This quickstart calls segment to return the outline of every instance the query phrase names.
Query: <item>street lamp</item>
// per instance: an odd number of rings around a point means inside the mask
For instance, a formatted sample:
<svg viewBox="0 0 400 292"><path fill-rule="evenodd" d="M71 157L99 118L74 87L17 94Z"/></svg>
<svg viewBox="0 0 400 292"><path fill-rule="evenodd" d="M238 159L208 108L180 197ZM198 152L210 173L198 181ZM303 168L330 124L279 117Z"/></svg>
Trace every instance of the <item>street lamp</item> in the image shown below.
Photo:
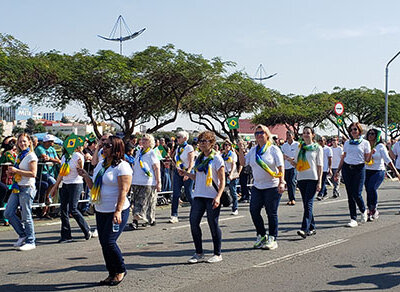
<svg viewBox="0 0 400 292"><path fill-rule="evenodd" d="M387 64L385 70L385 142L389 141L388 140L388 70L389 72L388 68L390 64L400 53L400 50Z"/></svg>

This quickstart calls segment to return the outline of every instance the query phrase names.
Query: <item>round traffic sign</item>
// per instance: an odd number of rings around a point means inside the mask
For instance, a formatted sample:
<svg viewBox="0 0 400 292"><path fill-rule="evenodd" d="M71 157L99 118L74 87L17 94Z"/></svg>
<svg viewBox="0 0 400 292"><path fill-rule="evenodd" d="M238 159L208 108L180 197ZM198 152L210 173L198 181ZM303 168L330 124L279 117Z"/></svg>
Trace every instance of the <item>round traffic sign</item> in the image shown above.
<svg viewBox="0 0 400 292"><path fill-rule="evenodd" d="M340 116L341 115L344 113L344 106L341 102L337 102L334 107L334 110L336 114Z"/></svg>

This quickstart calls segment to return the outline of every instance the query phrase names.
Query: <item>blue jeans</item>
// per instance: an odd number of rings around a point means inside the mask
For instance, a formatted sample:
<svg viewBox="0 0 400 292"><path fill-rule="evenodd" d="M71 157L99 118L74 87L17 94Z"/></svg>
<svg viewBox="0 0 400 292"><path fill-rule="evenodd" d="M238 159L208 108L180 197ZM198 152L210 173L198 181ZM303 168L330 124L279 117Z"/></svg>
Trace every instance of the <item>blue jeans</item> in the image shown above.
<svg viewBox="0 0 400 292"><path fill-rule="evenodd" d="M247 185L248 183L249 178L249 174L242 171L240 174L239 178L240 188L242 196L241 199L244 200L249 200L250 195L249 193L249 189Z"/></svg>
<svg viewBox="0 0 400 292"><path fill-rule="evenodd" d="M366 169L365 187L367 195L367 205L369 210L375 210L377 206L377 204L378 196L377 191L379 187L383 181L385 176L385 171L383 170L370 170Z"/></svg>
<svg viewBox="0 0 400 292"><path fill-rule="evenodd" d="M209 227L211 232L213 243L214 251L214 255L220 255L221 251L222 233L218 223L220 212L220 207L213 209L212 206L213 199L208 198L197 197L193 199L190 212L190 221L191 231L197 255L203 253L202 240L202 232L200 227L200 223L203 216L207 209L207 219Z"/></svg>
<svg viewBox="0 0 400 292"><path fill-rule="evenodd" d="M115 274L124 273L126 270L123 257L120 249L117 244L117 240L120 235L124 229L129 217L129 207L128 209L123 210L121 215L122 221L119 227L119 232L113 232L113 222L114 212L106 213L96 212L96 220L99 239L102 249L103 255L106 265L108 271L110 276L115 276Z"/></svg>
<svg viewBox="0 0 400 292"><path fill-rule="evenodd" d="M11 193L7 205L4 215L9 221L20 238L22 237L26 237L25 242L28 244L35 244L35 238L34 225L32 215L32 204L36 193L36 189L32 187L28 187L20 186L20 193ZM19 205L21 209L21 215L22 221L17 217L16 212Z"/></svg>
<svg viewBox="0 0 400 292"><path fill-rule="evenodd" d="M182 186L184 187L186 198L189 202L191 205L192 203L192 193L194 181L192 179L188 179L185 181L183 181L183 177L178 174L177 170L174 171L173 182L173 195L171 209L171 216L178 216L178 212L179 200L181 194L181 190Z"/></svg>
<svg viewBox="0 0 400 292"><path fill-rule="evenodd" d="M236 211L238 208L238 203L237 188L238 178L231 180L229 180L227 174L226 175L226 184L229 188L230 194L232 198L232 211Z"/></svg>
<svg viewBox="0 0 400 292"><path fill-rule="evenodd" d="M323 172L322 177L321 185L321 189L318 194L318 196L322 197L327 195L327 191L326 184L328 172Z"/></svg>
<svg viewBox="0 0 400 292"><path fill-rule="evenodd" d="M60 194L61 224L61 239L72 239L71 230L69 219L69 214L70 212L78 224L85 236L85 239L89 237L90 228L89 226L78 209L78 201L80 197L83 187L83 183L77 184L66 184L64 183L61 189Z"/></svg>
<svg viewBox="0 0 400 292"><path fill-rule="evenodd" d="M334 177L337 171L337 168L333 168L332 171L332 175L331 179L334 189L333 187L333 192L334 196L335 194L337 195L339 194L339 190L340 180L341 176L339 174L339 177L337 181L334 180Z"/></svg>
<svg viewBox="0 0 400 292"><path fill-rule="evenodd" d="M365 180L365 164L355 165L350 165L344 162L343 167L343 173L342 173L345 185L348 198L348 202L350 214L351 219L356 220L357 218L357 211L356 207L357 205L361 213L364 213L366 208L365 207L364 201L362 197L362 191Z"/></svg>
<svg viewBox="0 0 400 292"><path fill-rule="evenodd" d="M266 235L266 231L263 219L261 213L262 208L265 207L268 219L268 230L269 235L277 237L278 233L278 209L282 194L278 193L277 187L265 189L259 189L253 186L252 189L252 197L250 203L250 213L258 235L264 236Z"/></svg>
<svg viewBox="0 0 400 292"><path fill-rule="evenodd" d="M172 185L170 173L170 168L164 168L164 166L161 170L162 186L162 191L171 191L172 187Z"/></svg>
<svg viewBox="0 0 400 292"><path fill-rule="evenodd" d="M292 169L285 169L285 180L287 184L287 188L289 201L295 201L296 182L296 180L297 172L295 168L290 168Z"/></svg>
<svg viewBox="0 0 400 292"><path fill-rule="evenodd" d="M303 202L303 206L304 210L302 223L301 230L305 232L308 232L315 229L315 223L313 213L313 205L317 186L318 182L317 180L299 180L298 183L298 187L299 187Z"/></svg>

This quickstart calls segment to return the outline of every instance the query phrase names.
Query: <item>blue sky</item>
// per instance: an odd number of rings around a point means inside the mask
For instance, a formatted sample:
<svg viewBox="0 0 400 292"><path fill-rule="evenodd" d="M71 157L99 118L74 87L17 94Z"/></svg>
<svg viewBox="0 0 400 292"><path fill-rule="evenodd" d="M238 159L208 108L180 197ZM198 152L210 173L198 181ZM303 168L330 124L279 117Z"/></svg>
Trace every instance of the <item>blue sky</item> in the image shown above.
<svg viewBox="0 0 400 292"><path fill-rule="evenodd" d="M202 54L206 58L218 57L237 63L237 70L243 70L253 77L259 64L263 64L268 74L279 73L264 84L283 93L308 94L314 91L331 91L335 86L354 88L362 86L384 89L384 68L389 59L400 50L400 24L398 16L400 1L343 0L327 1L321 0L241 1L233 0L195 1L169 0L126 0L56 1L52 0L28 1L3 1L1 9L0 32L10 34L26 43L37 52L55 49L69 54L86 47L93 53L100 49L111 49L118 52L118 43L107 42L98 38L97 34L108 36L118 16L122 13L132 32L147 27L141 36L124 44L124 54L129 55L133 52L144 50L148 45L160 46L170 43L187 52ZM400 92L400 58L390 66L389 88Z"/></svg>

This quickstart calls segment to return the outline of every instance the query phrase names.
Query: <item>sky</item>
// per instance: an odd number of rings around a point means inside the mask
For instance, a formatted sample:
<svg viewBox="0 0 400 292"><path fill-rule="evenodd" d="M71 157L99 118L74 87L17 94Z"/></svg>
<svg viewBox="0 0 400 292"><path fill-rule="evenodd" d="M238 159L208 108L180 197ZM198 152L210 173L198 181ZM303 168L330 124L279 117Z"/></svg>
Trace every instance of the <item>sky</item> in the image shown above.
<svg viewBox="0 0 400 292"><path fill-rule="evenodd" d="M16 1L3 1L1 7L0 32L12 35L27 44L35 52L55 50L71 54L84 48L94 53L101 49L108 49L119 52L119 44L100 39L97 35L109 36L118 16L122 15L132 32L146 27L145 32L137 38L124 43L123 50L124 56L143 50L149 46L162 46L170 43L187 52L200 54L207 58L220 57L226 61L232 61L237 64L235 69L246 72L254 77L259 64L263 65L267 74L279 73L274 77L264 82L266 86L285 94L307 94L324 91L331 92L334 87L355 88L362 86L384 90L384 76L386 63L400 50L400 24L398 16L400 1L396 0L330 0L252 0L245 1L231 0L169 0L107 0L64 1L44 0L36 1L20 0ZM389 89L400 92L400 57L390 65L389 78ZM76 106L67 110L72 111L79 110Z"/></svg>

